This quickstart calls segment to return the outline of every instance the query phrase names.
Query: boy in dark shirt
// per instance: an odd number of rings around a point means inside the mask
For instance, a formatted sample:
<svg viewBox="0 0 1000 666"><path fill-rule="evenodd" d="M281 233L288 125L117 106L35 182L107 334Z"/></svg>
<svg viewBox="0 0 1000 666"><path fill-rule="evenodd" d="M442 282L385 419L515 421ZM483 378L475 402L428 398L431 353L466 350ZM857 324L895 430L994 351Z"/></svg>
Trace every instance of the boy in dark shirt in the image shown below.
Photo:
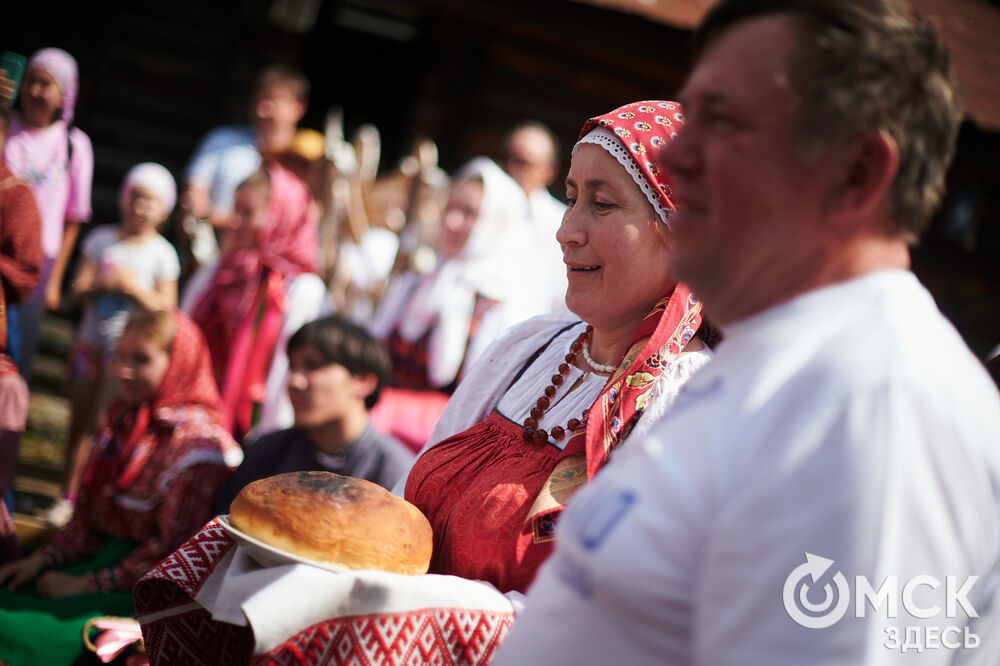
<svg viewBox="0 0 1000 666"><path fill-rule="evenodd" d="M278 474L297 471L327 471L369 480L390 490L409 468L414 456L402 443L375 430L368 421L368 411L376 402L389 370L388 356L380 344L361 328L335 314L303 325L288 341L289 374L287 388L295 415L295 425L289 429L266 434L246 449L244 461L227 482L217 504L218 513L228 513L230 503L243 487L254 481Z"/></svg>

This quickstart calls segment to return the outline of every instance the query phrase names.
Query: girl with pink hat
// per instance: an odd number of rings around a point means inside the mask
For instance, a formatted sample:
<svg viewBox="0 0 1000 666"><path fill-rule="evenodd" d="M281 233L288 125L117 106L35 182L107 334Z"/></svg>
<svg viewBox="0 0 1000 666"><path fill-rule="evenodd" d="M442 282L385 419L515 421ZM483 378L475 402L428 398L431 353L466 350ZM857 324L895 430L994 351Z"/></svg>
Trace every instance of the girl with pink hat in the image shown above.
<svg viewBox="0 0 1000 666"><path fill-rule="evenodd" d="M34 53L28 61L17 109L12 118L9 136L2 155L3 161L15 175L29 184L35 196L41 216L41 231L44 265L40 284L27 300L18 306L20 348L17 360L22 375L28 379L37 342L38 330L44 311L58 307L64 273L78 234L80 224L90 220L93 155L90 138L72 123L79 81L76 61L69 53L57 48L45 48Z"/></svg>

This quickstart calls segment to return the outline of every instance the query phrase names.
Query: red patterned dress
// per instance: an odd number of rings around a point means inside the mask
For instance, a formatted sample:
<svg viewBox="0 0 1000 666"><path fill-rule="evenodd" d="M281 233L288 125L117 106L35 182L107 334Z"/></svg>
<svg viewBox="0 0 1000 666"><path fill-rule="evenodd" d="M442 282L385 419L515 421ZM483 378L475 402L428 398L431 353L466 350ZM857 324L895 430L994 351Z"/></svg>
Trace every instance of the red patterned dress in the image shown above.
<svg viewBox="0 0 1000 666"><path fill-rule="evenodd" d="M180 312L176 312L176 329L164 378L151 401L134 407L117 401L109 411L109 424L99 437L87 465L74 517L42 551L50 567L76 562L96 552L107 537L138 541L139 545L113 567L90 573L93 591L130 590L134 583L193 534L211 517L214 500L231 468L243 457L238 446L221 425L221 409L204 338L194 323Z"/></svg>
<svg viewBox="0 0 1000 666"><path fill-rule="evenodd" d="M122 488L115 484L83 485L73 518L42 551L51 567L57 567L84 559L96 553L107 536L135 541L140 544L114 566L91 573L94 591L130 590L136 581L201 528L211 517L215 496L230 472L225 460L225 451L233 445L227 433L198 407L162 408L138 443L135 453L146 458L134 478ZM114 464L113 458L121 454L110 429L97 444L92 477L100 477L100 468Z"/></svg>
<svg viewBox="0 0 1000 666"><path fill-rule="evenodd" d="M176 328L164 377L151 400L135 406L116 401L109 411L109 423L96 442L86 468L73 519L40 551L51 568L74 564L91 570L70 572L87 577L90 594L54 599L37 598L30 584L12 592L0 589L0 662L35 664L72 662L82 648L80 632L88 617L128 612L122 606L131 606L131 589L135 582L198 530L211 516L214 498L227 474L243 456L238 446L221 424L221 406L204 339L196 325L179 311L175 315ZM94 556L106 565L88 562ZM127 551L130 542L138 543Z"/></svg>

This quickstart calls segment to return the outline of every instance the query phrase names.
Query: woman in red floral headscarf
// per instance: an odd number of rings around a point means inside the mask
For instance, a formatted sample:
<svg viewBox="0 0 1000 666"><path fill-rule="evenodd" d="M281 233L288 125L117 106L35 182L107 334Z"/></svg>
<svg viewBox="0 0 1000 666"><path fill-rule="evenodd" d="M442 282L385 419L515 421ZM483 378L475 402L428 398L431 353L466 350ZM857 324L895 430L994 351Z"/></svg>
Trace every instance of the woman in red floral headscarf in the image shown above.
<svg viewBox="0 0 1000 666"><path fill-rule="evenodd" d="M576 315L536 317L508 331L487 350L456 390L426 447L405 482L405 496L426 514L435 532L431 571L488 581L504 592L524 592L551 549L555 522L573 493L603 466L614 448L647 429L668 408L683 382L709 359L709 352L696 335L702 324L701 305L686 286L672 280L668 252L671 204L669 184L651 158L683 122L679 104L651 100L627 105L584 123L566 182L568 208L557 234L568 276L567 307Z"/></svg>
<svg viewBox="0 0 1000 666"><path fill-rule="evenodd" d="M332 312L332 300L318 274L318 235L311 195L305 183L282 166L272 161L237 187L233 215L222 246L220 259L203 267L191 279L180 305L204 331L223 403L224 424L238 440L256 426L258 434L292 426L293 414L284 389L288 360L283 351L288 338L299 326Z"/></svg>
<svg viewBox="0 0 1000 666"><path fill-rule="evenodd" d="M73 518L48 545L25 558L0 567L0 629L0 663L68 663L81 646L79 633L85 621L94 615L131 613L131 585L195 532L210 518L214 498L229 472L241 460L241 450L221 425L221 406L203 337L193 322L180 312L134 314L123 332L113 361L121 383L121 397L108 411L108 425L98 437L84 474L83 483ZM44 570L73 566L67 571L49 571L38 577L34 594L21 587Z"/></svg>
<svg viewBox="0 0 1000 666"><path fill-rule="evenodd" d="M470 663L486 663L509 626L520 597L551 550L554 525L571 496L601 469L613 449L647 430L669 408L682 384L711 357L699 336L704 335L701 303L671 278L668 248L671 205L669 185L650 159L683 120L677 103L653 101L631 104L585 123L567 179L568 209L557 235L568 274L567 306L577 316L551 315L531 319L508 330L487 349L459 384L421 456L397 490L426 513L435 534L431 572L445 576L368 576L379 572L324 573L309 567L311 596L295 596L302 617L271 631L289 617L282 606L284 585L271 586L276 603L258 604L246 627L212 619L216 609L238 602L239 593L225 600L199 592L240 572L228 556L234 545L218 522L210 525L138 584L136 596L151 656L175 654L197 635L199 648L249 654L255 649L277 660L338 654L388 664L459 655ZM192 614L169 615L180 599L193 599ZM361 607L351 592L362 588L369 591ZM505 598L475 581L485 581L505 593ZM475 631L451 631L456 622ZM346 593L353 603L337 604Z"/></svg>

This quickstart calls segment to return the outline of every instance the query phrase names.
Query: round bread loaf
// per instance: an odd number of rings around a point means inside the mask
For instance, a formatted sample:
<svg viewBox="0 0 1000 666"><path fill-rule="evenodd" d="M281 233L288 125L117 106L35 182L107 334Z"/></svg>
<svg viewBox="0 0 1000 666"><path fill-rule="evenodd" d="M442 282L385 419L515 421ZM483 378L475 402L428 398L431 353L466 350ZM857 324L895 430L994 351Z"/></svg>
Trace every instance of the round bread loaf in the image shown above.
<svg viewBox="0 0 1000 666"><path fill-rule="evenodd" d="M425 574L428 568L432 549L432 530L427 520L415 506L372 482L327 472L292 472L263 479L247 485L231 503L229 521L238 530L269 545L305 558L349 569L365 569L412 575Z"/></svg>

